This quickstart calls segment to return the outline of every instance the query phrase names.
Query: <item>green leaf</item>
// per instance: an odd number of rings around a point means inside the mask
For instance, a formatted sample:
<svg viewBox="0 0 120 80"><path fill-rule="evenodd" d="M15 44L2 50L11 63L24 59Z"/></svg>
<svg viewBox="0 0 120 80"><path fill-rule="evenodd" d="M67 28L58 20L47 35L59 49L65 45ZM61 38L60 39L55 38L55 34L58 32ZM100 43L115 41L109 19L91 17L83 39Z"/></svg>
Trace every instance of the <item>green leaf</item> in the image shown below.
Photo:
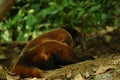
<svg viewBox="0 0 120 80"><path fill-rule="evenodd" d="M26 19L26 25L28 25L30 27L34 26L32 25L35 24L36 20L34 16L32 15L28 15Z"/></svg>
<svg viewBox="0 0 120 80"><path fill-rule="evenodd" d="M99 5L93 6L91 7L89 11L92 12L99 10L101 7L100 3Z"/></svg>

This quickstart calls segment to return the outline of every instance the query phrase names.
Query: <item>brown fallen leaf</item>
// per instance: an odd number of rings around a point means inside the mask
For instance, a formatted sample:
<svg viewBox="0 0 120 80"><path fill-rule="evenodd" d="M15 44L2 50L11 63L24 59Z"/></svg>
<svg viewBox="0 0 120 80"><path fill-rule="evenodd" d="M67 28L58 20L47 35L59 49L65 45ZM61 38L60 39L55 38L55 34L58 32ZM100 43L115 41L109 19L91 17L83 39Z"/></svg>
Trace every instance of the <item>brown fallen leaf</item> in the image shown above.
<svg viewBox="0 0 120 80"><path fill-rule="evenodd" d="M113 59L112 64L117 65L119 65L120 63L120 59L116 59L118 60L114 60Z"/></svg>
<svg viewBox="0 0 120 80"><path fill-rule="evenodd" d="M110 69L115 69L117 67L113 65L109 65L105 66L101 65L100 66L96 72L95 75L103 73Z"/></svg>
<svg viewBox="0 0 120 80"><path fill-rule="evenodd" d="M5 71L1 65L0 68L0 80L2 80L6 79L6 75Z"/></svg>

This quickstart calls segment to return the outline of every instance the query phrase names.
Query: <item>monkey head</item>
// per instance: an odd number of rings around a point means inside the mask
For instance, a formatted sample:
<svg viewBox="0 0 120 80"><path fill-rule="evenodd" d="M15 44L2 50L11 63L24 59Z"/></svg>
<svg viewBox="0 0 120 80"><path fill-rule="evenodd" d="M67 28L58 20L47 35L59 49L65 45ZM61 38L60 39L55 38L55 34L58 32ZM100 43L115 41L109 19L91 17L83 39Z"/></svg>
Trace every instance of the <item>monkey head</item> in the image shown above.
<svg viewBox="0 0 120 80"><path fill-rule="evenodd" d="M61 27L64 29L72 36L74 43L74 47L80 45L81 43L82 37L80 33L81 32L79 32L75 29L71 27Z"/></svg>

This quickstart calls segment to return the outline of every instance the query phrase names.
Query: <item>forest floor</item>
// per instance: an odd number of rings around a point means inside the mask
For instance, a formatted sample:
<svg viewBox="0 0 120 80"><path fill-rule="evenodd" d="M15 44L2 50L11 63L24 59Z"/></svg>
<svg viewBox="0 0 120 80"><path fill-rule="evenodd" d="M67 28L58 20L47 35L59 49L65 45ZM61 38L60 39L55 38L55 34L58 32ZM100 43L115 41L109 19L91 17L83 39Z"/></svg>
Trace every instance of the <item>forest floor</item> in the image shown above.
<svg viewBox="0 0 120 80"><path fill-rule="evenodd" d="M89 34L86 33L85 36L86 34L85 38L87 38L87 41L83 41L84 45L84 49L83 46L80 46L73 50L78 54L76 54L81 60L80 62L73 64L65 66L64 66L61 68L53 70L45 71L44 72L43 78L26 78L21 80L120 80L120 28L115 29L107 28L107 29L100 31L94 31L93 33ZM26 42L11 42L9 43L4 43L0 45L0 79L15 80L22 79L17 75L10 75L13 73L10 73L9 69L10 69L12 65L11 66L14 57L18 57L18 56L26 44Z"/></svg>

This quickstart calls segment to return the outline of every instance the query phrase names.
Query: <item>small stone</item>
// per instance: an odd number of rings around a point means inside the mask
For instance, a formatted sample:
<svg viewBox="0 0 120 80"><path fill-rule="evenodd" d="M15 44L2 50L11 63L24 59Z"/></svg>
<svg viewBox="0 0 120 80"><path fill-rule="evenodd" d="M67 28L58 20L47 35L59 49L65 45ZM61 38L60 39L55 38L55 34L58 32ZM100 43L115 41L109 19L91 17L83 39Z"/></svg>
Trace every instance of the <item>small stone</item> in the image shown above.
<svg viewBox="0 0 120 80"><path fill-rule="evenodd" d="M73 80L85 80L80 73L76 75Z"/></svg>
<svg viewBox="0 0 120 80"><path fill-rule="evenodd" d="M73 75L70 73L69 73L67 74L67 78L69 78Z"/></svg>
<svg viewBox="0 0 120 80"><path fill-rule="evenodd" d="M104 73L106 74L100 74L94 77L96 78L93 80L113 80L112 74L111 76L109 73Z"/></svg>

